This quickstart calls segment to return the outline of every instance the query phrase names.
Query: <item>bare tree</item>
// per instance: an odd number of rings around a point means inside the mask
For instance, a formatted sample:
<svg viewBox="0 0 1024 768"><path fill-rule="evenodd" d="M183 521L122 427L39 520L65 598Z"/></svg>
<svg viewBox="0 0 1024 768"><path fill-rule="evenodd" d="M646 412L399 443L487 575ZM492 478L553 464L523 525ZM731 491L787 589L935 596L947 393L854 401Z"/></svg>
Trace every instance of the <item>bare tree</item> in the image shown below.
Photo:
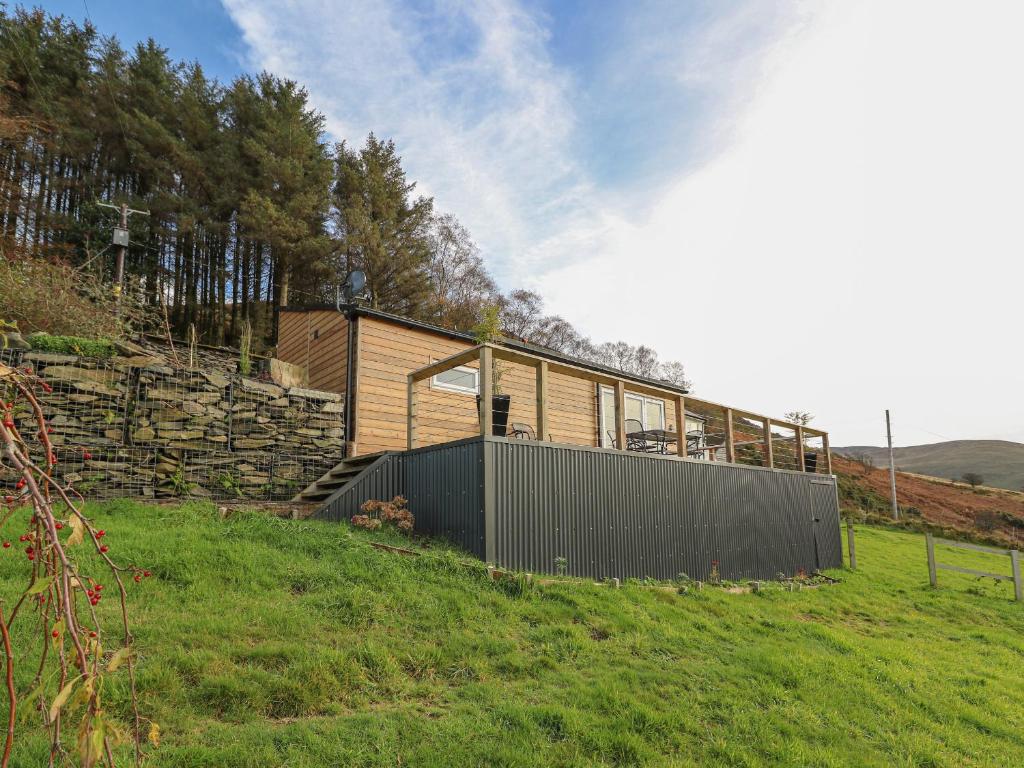
<svg viewBox="0 0 1024 768"><path fill-rule="evenodd" d="M794 410L784 414L784 418L788 421L804 426L808 425L815 417L809 412Z"/></svg>
<svg viewBox="0 0 1024 768"><path fill-rule="evenodd" d="M480 308L495 301L497 294L495 283L487 271L478 249L466 228L451 213L433 217L429 235L431 253L428 268L433 294L434 321L443 326L458 329L468 329L480 320Z"/></svg>
<svg viewBox="0 0 1024 768"><path fill-rule="evenodd" d="M971 486L973 490L978 486L984 484L984 478L981 474L974 472L967 472L962 475L962 481Z"/></svg>
<svg viewBox="0 0 1024 768"><path fill-rule="evenodd" d="M684 365L678 361L668 361L660 365L658 372L658 377L684 389L690 390L692 382L686 378Z"/></svg>
<svg viewBox="0 0 1024 768"><path fill-rule="evenodd" d="M502 329L506 334L528 340L532 338L539 327L540 322L543 317L543 299L538 293L524 289L516 289L502 299L500 304Z"/></svg>

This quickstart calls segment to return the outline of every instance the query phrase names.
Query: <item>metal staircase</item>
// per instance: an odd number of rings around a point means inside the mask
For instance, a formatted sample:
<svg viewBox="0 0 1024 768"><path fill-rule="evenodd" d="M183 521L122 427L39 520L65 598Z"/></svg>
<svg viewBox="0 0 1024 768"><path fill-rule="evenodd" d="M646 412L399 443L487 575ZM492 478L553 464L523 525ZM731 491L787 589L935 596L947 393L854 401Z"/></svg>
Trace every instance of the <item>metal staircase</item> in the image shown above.
<svg viewBox="0 0 1024 768"><path fill-rule="evenodd" d="M316 503L323 502L354 480L365 471L380 457L383 453L372 453L344 459L337 465L294 497L293 502L299 502Z"/></svg>

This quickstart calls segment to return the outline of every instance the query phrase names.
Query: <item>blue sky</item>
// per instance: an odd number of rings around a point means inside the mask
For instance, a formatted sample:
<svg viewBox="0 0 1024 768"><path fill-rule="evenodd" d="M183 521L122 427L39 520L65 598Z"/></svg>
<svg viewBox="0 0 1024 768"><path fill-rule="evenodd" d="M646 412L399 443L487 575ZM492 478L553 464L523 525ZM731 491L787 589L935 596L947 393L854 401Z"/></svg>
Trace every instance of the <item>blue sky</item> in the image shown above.
<svg viewBox="0 0 1024 768"><path fill-rule="evenodd" d="M306 84L333 137L359 143L370 130L395 140L411 179L469 227L503 289L525 286L541 291L548 305L594 338L652 344L664 358L682 360L702 397L773 415L792 409L812 411L837 444L879 444L884 438L884 408L892 408L898 445L971 437L1024 441L1024 367L1018 349L1024 234L1018 223L1024 167L1024 103L1016 97L1024 59L1015 31L1024 28L1024 5L1008 0L970 4L949 0L606 0L288 0L88 2L99 29L131 43L152 35L177 58L196 59L220 79L262 68ZM83 19L81 2L48 2L42 7Z"/></svg>

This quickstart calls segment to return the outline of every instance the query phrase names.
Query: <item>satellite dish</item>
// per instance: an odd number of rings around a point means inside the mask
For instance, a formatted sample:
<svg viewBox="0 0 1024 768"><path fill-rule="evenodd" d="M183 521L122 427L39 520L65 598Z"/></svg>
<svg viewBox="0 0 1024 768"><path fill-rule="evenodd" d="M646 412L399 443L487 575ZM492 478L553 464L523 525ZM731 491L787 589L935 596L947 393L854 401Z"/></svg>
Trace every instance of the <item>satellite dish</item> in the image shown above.
<svg viewBox="0 0 1024 768"><path fill-rule="evenodd" d="M366 285L366 277L364 272L357 270L350 273L347 278L343 289L347 299L351 299L361 295Z"/></svg>

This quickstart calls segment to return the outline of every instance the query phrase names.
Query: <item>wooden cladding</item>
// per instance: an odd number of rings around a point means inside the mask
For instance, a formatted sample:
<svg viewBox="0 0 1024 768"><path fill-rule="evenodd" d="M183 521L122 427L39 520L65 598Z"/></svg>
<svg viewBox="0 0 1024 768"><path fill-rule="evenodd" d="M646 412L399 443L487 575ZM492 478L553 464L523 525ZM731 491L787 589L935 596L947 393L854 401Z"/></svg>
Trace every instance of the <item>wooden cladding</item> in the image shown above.
<svg viewBox="0 0 1024 768"><path fill-rule="evenodd" d="M307 384L310 388L339 393L345 393L347 379L348 335L348 322L344 315L334 310L317 310L305 312L284 312L280 313L277 357L285 362L304 367L306 372Z"/></svg>
<svg viewBox="0 0 1024 768"><path fill-rule="evenodd" d="M674 426L678 455L686 456L686 410L720 413L724 432L719 448L704 448L698 456L749 463L753 454L764 467L805 468L804 439L820 436L824 458L821 469L832 472L826 432L699 399L656 384L632 381L608 372L499 345L473 346L469 341L426 328L412 327L370 313L357 315L354 324L352 428L349 447L350 456L447 442L480 434L489 415L487 406L479 407L474 391L432 383L433 376L457 367L474 370L484 392L494 370L501 393L510 396L509 424L527 424L541 441L592 447L602 446L602 430L607 430L618 448L625 446L625 399L631 394L659 400L664 406L664 424ZM342 313L332 310L281 313L278 358L307 368L311 387L342 393L346 392L349 324ZM614 418L602 425L600 415L600 387L606 387L605 406L615 408ZM771 434L773 427L793 430L794 438ZM480 361L489 355L494 359L494 367Z"/></svg>

